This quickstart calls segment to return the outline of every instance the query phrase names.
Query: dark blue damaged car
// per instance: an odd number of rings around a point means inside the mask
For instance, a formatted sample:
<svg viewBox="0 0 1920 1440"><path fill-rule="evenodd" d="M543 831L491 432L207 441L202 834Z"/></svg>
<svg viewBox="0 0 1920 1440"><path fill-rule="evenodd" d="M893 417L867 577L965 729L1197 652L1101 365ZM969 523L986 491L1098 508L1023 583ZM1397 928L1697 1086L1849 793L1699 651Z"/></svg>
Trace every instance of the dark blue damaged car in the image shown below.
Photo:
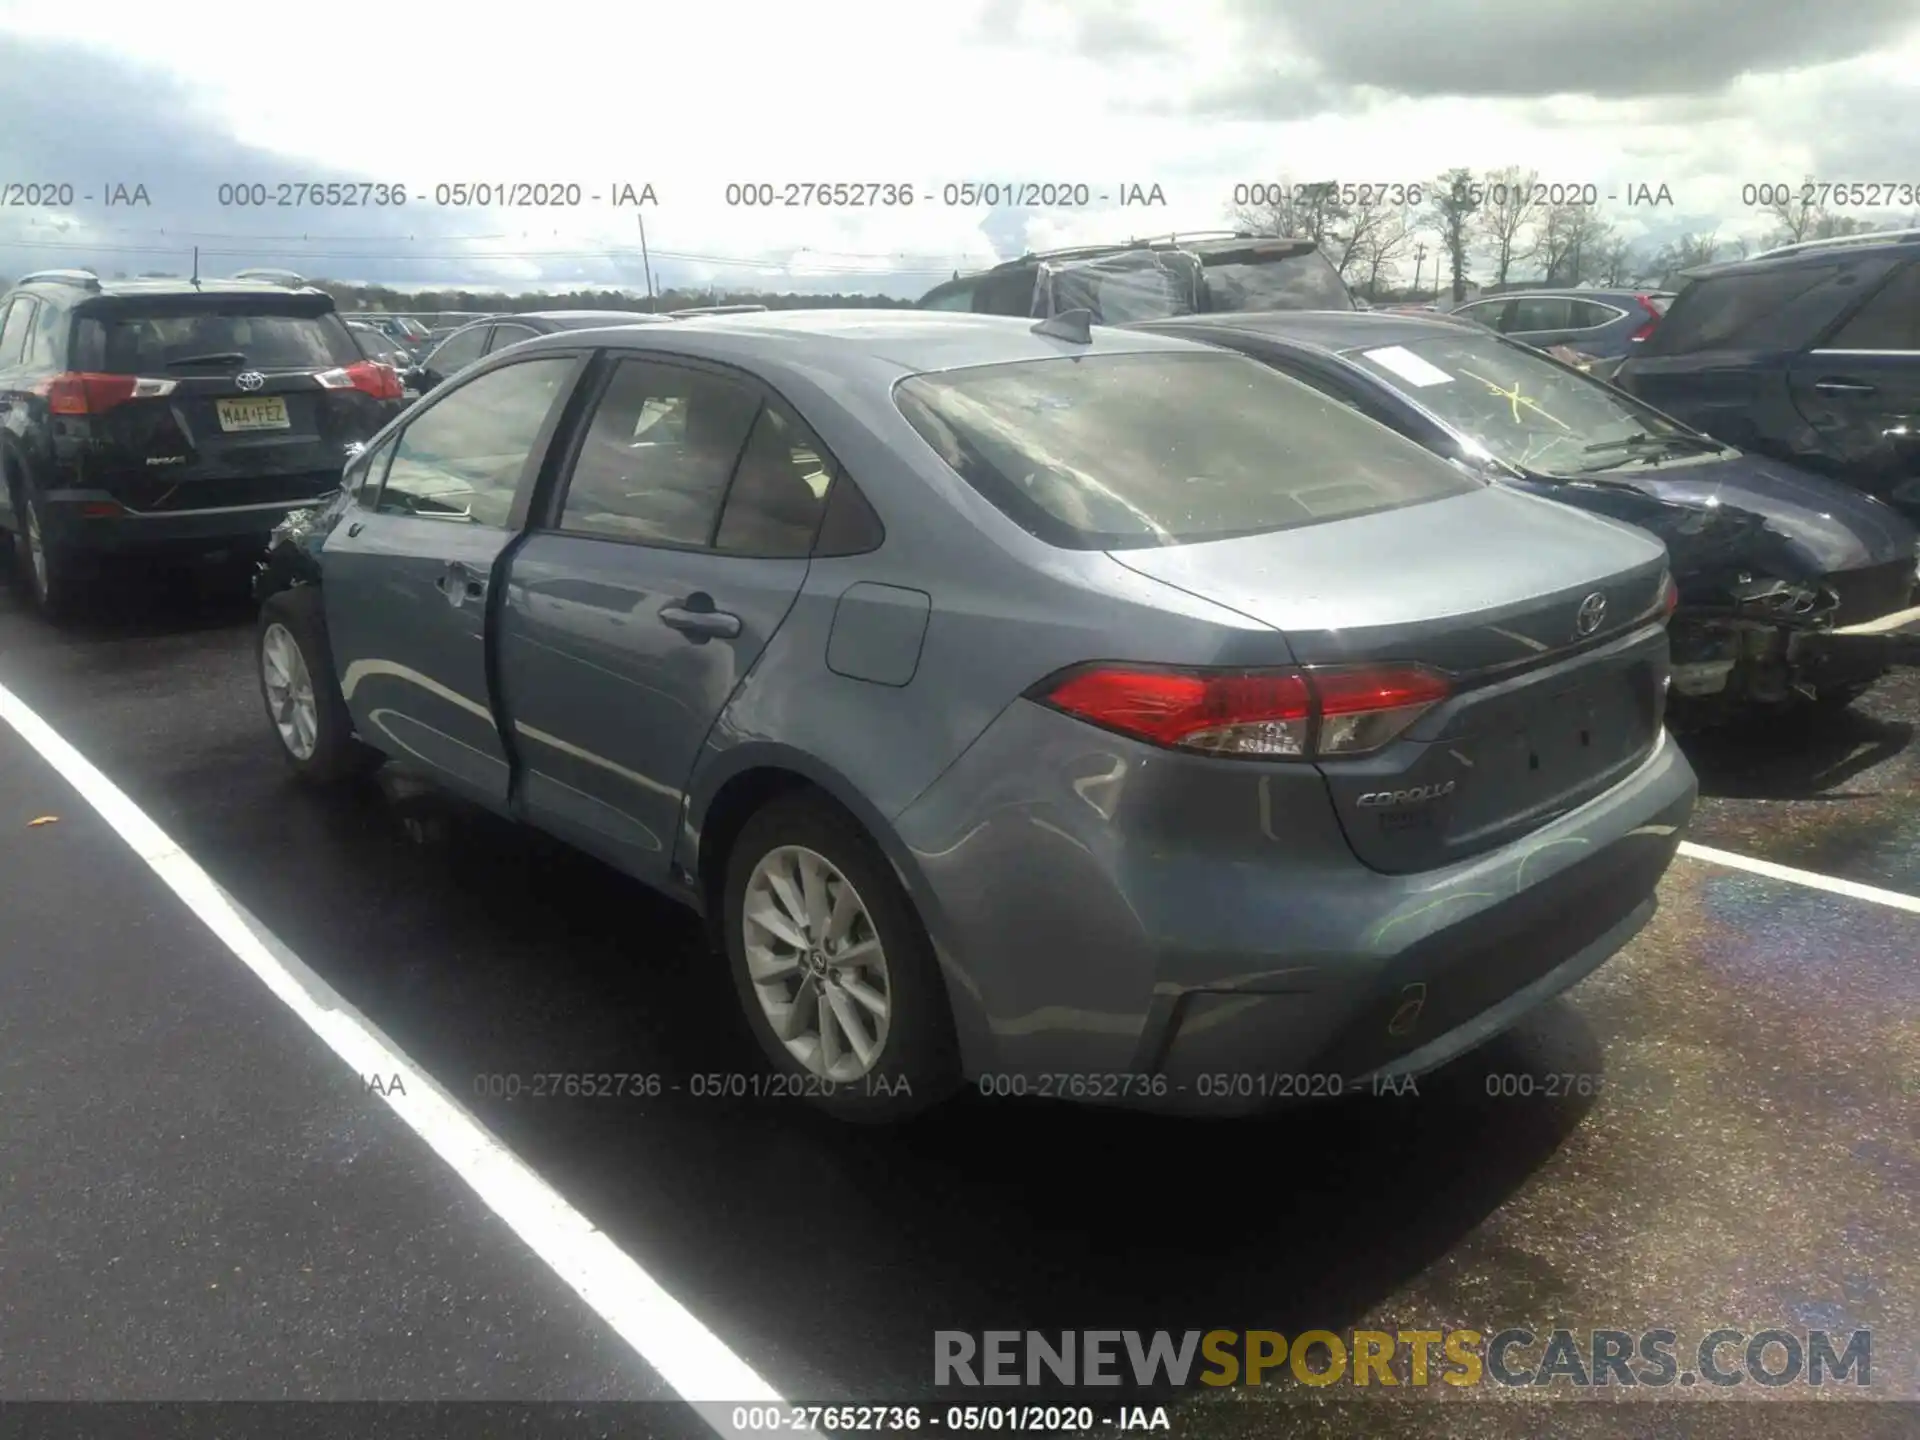
<svg viewBox="0 0 1920 1440"><path fill-rule="evenodd" d="M1671 626L1674 724L1709 724L1806 705L1847 706L1895 666L1920 663L1920 533L1900 511L1848 484L1718 442L1602 381L1537 350L1482 330L1406 314L1322 312L1187 317L1138 327L1212 342L1263 361L1496 483L1641 526L1667 543L1681 600ZM1515 562L1491 539L1482 552L1489 566Z"/></svg>

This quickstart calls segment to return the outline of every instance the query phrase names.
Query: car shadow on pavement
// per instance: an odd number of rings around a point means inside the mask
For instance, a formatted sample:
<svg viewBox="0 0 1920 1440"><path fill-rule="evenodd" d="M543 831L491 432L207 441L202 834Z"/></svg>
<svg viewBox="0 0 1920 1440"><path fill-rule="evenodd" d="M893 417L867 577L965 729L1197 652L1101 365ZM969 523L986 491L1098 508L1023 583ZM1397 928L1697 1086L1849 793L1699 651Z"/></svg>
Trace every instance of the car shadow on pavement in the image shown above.
<svg viewBox="0 0 1920 1440"><path fill-rule="evenodd" d="M936 1330L1336 1329L1349 1325L1451 1251L1535 1172L1578 1125L1590 1101L1489 1098L1484 1076L1497 1071L1594 1074L1605 1068L1597 1040L1572 1005L1549 1003L1520 1029L1419 1083L1419 1097L1344 1099L1245 1121L1180 1120L968 1093L916 1124L887 1132L841 1126L790 1098L744 1095L738 1079L763 1074L724 968L691 917L623 877L561 846L391 780L339 796L289 793L270 811L278 840L230 834L219 876L331 982L581 1210L793 1400L931 1398ZM551 1093L551 1076L629 1076L625 1095L573 1099ZM1100 1400L1167 1404L1173 1396L1124 1387ZM276 863L285 854L329 857L323 866Z"/></svg>
<svg viewBox="0 0 1920 1440"><path fill-rule="evenodd" d="M254 568L253 561L157 560L141 557L98 564L72 613L49 631L65 641L98 642L146 638L233 627L251 621L255 608L249 588ZM16 559L0 535L0 605L25 608L14 571Z"/></svg>
<svg viewBox="0 0 1920 1440"><path fill-rule="evenodd" d="M1902 754L1914 739L1914 724L1881 718L1854 708L1826 713L1808 709L1767 721L1693 733L1682 738L1682 746L1698 775L1703 797L1730 799L1815 800L1841 801L1855 797L1837 793L1858 776Z"/></svg>

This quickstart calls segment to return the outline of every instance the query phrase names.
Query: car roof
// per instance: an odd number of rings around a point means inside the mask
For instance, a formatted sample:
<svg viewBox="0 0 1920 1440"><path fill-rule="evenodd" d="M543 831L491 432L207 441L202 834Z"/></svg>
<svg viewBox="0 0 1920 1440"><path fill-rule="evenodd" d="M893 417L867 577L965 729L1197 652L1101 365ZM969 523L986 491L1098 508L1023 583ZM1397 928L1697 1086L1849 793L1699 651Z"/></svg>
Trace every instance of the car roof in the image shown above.
<svg viewBox="0 0 1920 1440"><path fill-rule="evenodd" d="M1128 329L1191 335L1229 332L1290 342L1334 353L1351 349L1404 344L1436 337L1457 337L1466 322L1380 310L1358 311L1272 311L1193 315L1138 323Z"/></svg>
<svg viewBox="0 0 1920 1440"><path fill-rule="evenodd" d="M489 318L497 322L525 319L543 320L574 327L596 322L607 324L650 323L665 321L667 316L646 312L611 310L547 310L530 312L504 313Z"/></svg>
<svg viewBox="0 0 1920 1440"><path fill-rule="evenodd" d="M601 333L596 343L639 349L667 348L746 363L760 355L801 351L822 365L866 369L877 361L901 372L925 372L1074 355L1192 350L1194 343L1172 336L1106 326L1091 327L1088 344L1076 344L1036 332L1033 318L908 310L848 308L776 311L687 317L663 326L618 326ZM578 331L523 343L528 346L577 344L582 335Z"/></svg>
<svg viewBox="0 0 1920 1440"><path fill-rule="evenodd" d="M90 282L53 278L37 279L30 275L15 283L15 289L71 295L77 300L124 297L130 298L220 295L255 297L298 296L308 299L327 296L327 292L312 286L299 287L267 281L206 279L196 282L183 278L147 278L124 280L97 279Z"/></svg>
<svg viewBox="0 0 1920 1440"><path fill-rule="evenodd" d="M1693 281L1730 275L1777 273L1783 268L1799 265L1824 265L1849 258L1867 257L1886 258L1911 258L1920 255L1920 230L1910 229L1834 237L1823 241L1801 242L1747 257L1692 268L1681 273L1686 280Z"/></svg>

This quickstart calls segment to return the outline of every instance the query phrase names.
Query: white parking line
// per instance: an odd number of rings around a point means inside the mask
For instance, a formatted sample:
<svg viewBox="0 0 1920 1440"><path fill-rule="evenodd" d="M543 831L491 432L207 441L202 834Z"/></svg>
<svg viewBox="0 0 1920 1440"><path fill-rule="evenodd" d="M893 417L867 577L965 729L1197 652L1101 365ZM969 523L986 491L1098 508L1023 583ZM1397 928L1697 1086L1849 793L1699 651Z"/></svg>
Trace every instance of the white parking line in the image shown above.
<svg viewBox="0 0 1920 1440"><path fill-rule="evenodd" d="M1692 842L1682 842L1678 852L1691 858L1742 870L1775 879L1879 904L1920 915L1920 897L1700 845Z"/></svg>
<svg viewBox="0 0 1920 1440"><path fill-rule="evenodd" d="M403 1077L402 1087L383 1086L385 1103L450 1166L501 1219L716 1430L733 1434L727 1410L734 1404L786 1405L772 1387L518 1157L372 1023L228 894L113 783L4 685L0 685L0 716L55 769L213 933L359 1076Z"/></svg>

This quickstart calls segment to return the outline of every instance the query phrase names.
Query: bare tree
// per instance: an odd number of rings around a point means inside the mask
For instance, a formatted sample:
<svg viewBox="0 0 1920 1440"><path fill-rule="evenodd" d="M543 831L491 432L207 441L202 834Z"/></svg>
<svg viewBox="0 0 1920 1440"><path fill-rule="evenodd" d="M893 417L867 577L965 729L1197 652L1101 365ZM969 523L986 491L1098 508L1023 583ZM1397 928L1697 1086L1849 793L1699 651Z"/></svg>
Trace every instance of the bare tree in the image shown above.
<svg viewBox="0 0 1920 1440"><path fill-rule="evenodd" d="M1615 234L1598 247L1594 256L1592 278L1612 288L1632 284L1639 267L1639 260L1631 242Z"/></svg>
<svg viewBox="0 0 1920 1440"><path fill-rule="evenodd" d="M1562 204L1547 207L1541 220L1535 258L1542 266L1544 282L1550 285L1573 285L1593 274L1598 260L1614 237L1613 227L1591 207L1575 204Z"/></svg>
<svg viewBox="0 0 1920 1440"><path fill-rule="evenodd" d="M1457 302L1465 298L1465 288L1471 272L1471 253L1475 217L1484 202L1484 191L1477 186L1469 169L1456 167L1441 176L1433 183L1424 222L1439 238L1450 278L1453 299Z"/></svg>
<svg viewBox="0 0 1920 1440"><path fill-rule="evenodd" d="M1530 259L1535 240L1532 232L1545 207L1534 197L1539 172L1510 166L1489 173L1481 189L1484 207L1476 218L1475 231L1491 252L1495 285L1506 286L1515 263Z"/></svg>
<svg viewBox="0 0 1920 1440"><path fill-rule="evenodd" d="M1301 185L1283 177L1269 187L1274 198L1265 205L1239 207L1231 212L1231 220L1237 227L1268 235L1309 239L1324 250L1348 217L1348 210L1340 202L1338 183L1331 182Z"/></svg>
<svg viewBox="0 0 1920 1440"><path fill-rule="evenodd" d="M1368 227L1361 238L1356 273L1362 277L1360 288L1368 299L1380 298L1383 284L1400 260L1414 248L1418 234L1414 216L1406 206L1391 208Z"/></svg>

